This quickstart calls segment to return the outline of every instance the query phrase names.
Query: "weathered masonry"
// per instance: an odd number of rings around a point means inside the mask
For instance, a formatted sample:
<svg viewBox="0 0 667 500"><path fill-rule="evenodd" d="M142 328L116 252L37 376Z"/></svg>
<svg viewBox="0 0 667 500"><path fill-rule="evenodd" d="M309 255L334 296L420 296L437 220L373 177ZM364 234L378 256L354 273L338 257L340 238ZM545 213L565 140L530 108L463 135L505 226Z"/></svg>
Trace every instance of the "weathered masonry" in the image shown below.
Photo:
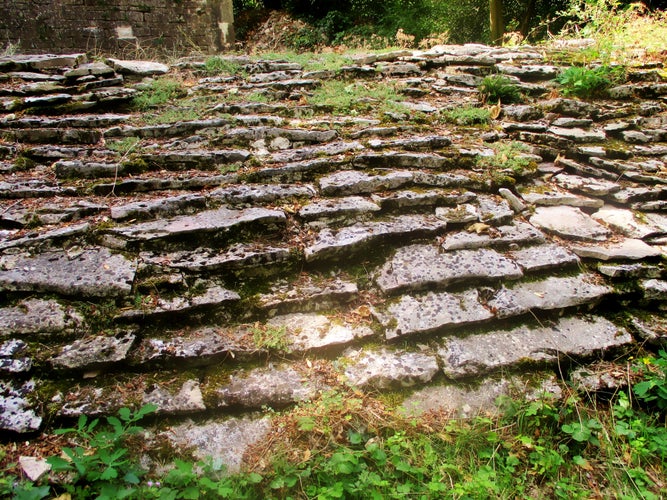
<svg viewBox="0 0 667 500"><path fill-rule="evenodd" d="M147 50L158 50L199 49L205 51L218 51L234 41L232 0L3 0L0 4L0 38L2 46L14 45L22 52L37 52L47 50L51 52L101 51L124 52Z"/></svg>

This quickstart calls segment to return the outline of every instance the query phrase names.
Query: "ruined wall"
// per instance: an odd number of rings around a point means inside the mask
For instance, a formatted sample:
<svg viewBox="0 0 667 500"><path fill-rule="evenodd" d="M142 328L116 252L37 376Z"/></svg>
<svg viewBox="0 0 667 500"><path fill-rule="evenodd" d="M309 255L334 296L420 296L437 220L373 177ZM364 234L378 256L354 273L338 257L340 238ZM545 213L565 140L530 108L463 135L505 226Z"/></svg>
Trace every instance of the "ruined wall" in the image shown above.
<svg viewBox="0 0 667 500"><path fill-rule="evenodd" d="M21 52L37 52L44 51L60 53L98 50L109 52L141 55L142 51L149 52L199 49L208 52L220 50L234 41L231 0L3 0L0 4L0 49L13 45Z"/></svg>

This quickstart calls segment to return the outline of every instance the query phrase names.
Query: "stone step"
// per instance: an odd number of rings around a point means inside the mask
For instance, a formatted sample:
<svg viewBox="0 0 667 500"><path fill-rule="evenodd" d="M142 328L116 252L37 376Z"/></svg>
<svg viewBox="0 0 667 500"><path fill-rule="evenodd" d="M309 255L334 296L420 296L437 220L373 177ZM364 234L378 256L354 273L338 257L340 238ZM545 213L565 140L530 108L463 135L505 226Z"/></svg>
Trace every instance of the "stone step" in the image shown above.
<svg viewBox="0 0 667 500"><path fill-rule="evenodd" d="M598 315L588 318L571 317L558 319L554 324L523 326L517 326L508 331L502 330L492 331L460 338L449 337L443 341L438 353L446 376L453 379L478 377L502 370L515 370L524 364L553 364L566 361L603 355L608 351L629 345L632 341L630 333Z"/></svg>
<svg viewBox="0 0 667 500"><path fill-rule="evenodd" d="M185 248L195 247L203 243L224 246L231 244L242 233L274 233L281 230L286 224L285 212L260 208L251 208L239 210L231 210L226 207L197 213L191 216L179 216L169 219L152 221L109 229L104 237L109 243L119 248L140 249L180 247Z"/></svg>

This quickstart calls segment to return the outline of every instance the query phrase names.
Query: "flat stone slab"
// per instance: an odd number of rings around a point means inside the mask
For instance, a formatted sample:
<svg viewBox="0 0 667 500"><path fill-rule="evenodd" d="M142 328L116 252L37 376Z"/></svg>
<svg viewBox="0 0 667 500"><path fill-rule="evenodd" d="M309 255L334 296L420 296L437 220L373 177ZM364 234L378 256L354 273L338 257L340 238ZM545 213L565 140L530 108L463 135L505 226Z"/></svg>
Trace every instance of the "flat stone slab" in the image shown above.
<svg viewBox="0 0 667 500"><path fill-rule="evenodd" d="M193 446L196 457L203 460L210 459L218 461L226 467L226 472L231 474L240 472L244 453L251 446L267 436L271 428L271 421L267 418L255 418L246 416L242 418L232 418L225 420L211 420L200 423L187 421L179 425L173 426L163 433L175 446L190 450Z"/></svg>
<svg viewBox="0 0 667 500"><path fill-rule="evenodd" d="M581 274L574 277L559 277L553 276L539 281L519 283L511 288L503 286L487 299L486 304L495 314L499 318L505 318L524 314L532 310L553 310L589 304L597 301L612 291L610 287L598 284L594 280L592 276Z"/></svg>
<svg viewBox="0 0 667 500"><path fill-rule="evenodd" d="M172 391L164 387L157 386L143 395L142 400L143 404L155 404L157 407L155 413L159 415L179 415L191 413L201 412L206 410L199 381L190 379L184 382L177 392Z"/></svg>
<svg viewBox="0 0 667 500"><path fill-rule="evenodd" d="M260 243L240 243L231 245L223 251L216 249L201 248L193 251L179 251L165 254L161 253L144 252L140 254L141 260L147 265L162 266L192 272L211 272L223 270L242 270L246 273L251 273L255 270L260 273L267 270L270 266L281 265L287 265L294 260L294 255L289 247L277 247Z"/></svg>
<svg viewBox="0 0 667 500"><path fill-rule="evenodd" d="M271 203L282 200L293 198L302 198L306 199L313 198L317 193L314 187L309 185L297 186L299 185L275 185L253 184L247 184L245 185L227 186L209 193L212 199L219 199L229 204L236 205L260 203Z"/></svg>
<svg viewBox="0 0 667 500"><path fill-rule="evenodd" d="M535 327L520 326L508 331L494 331L462 338L447 338L437 353L443 365L443 370L448 377L455 379L475 377L503 369L514 368L521 364L540 363L553 363L569 357L586 357L601 354L608 350L632 343L632 337L628 332L601 317L583 318L574 317L559 319L555 325Z"/></svg>
<svg viewBox="0 0 667 500"><path fill-rule="evenodd" d="M611 235L610 231L576 207L560 206L555 207L537 207L533 215L530 219L531 223L548 232L567 239L583 241L604 241Z"/></svg>
<svg viewBox="0 0 667 500"><path fill-rule="evenodd" d="M271 315L278 313L292 312L296 310L303 312L307 310L314 311L333 308L355 299L359 292L357 284L337 278L320 278L310 275L305 275L294 281L278 281L273 285L268 293L260 294L257 300L257 307L265 310Z"/></svg>
<svg viewBox="0 0 667 500"><path fill-rule="evenodd" d="M375 282L384 293L393 293L403 290L422 290L434 287L444 288L455 283L501 280L515 280L521 278L523 274L517 263L490 249L443 251L436 245L411 245L397 250L393 257L386 262L379 270Z"/></svg>
<svg viewBox="0 0 667 500"><path fill-rule="evenodd" d="M193 244L191 236L204 238L208 241L223 237L233 230L249 229L254 226L274 228L285 224L285 214L281 211L258 208L251 208L239 210L233 210L226 208L219 209L202 212L192 216L180 216L164 220L153 221L117 228L109 230L111 234L125 238L131 242L142 244L157 244L182 239L188 239Z"/></svg>
<svg viewBox="0 0 667 500"><path fill-rule="evenodd" d="M405 185L411 182L413 177L412 173L407 171L396 171L390 172L380 175L370 175L366 173L358 171L340 171L321 178L319 182L320 189L323 195L330 196L345 196L371 193L391 189L395 189Z"/></svg>
<svg viewBox="0 0 667 500"><path fill-rule="evenodd" d="M591 196L607 196L620 190L620 185L611 181L593 177L583 177L579 175L575 175L560 173L553 177L553 181L559 186L567 190L575 190Z"/></svg>
<svg viewBox="0 0 667 500"><path fill-rule="evenodd" d="M373 194L372 199L380 205L383 210L394 210L410 208L426 208L431 207L454 206L468 202L476 199L476 194L469 192L461 192L457 190L433 189L427 189L415 190L407 189L384 194Z"/></svg>
<svg viewBox="0 0 667 500"><path fill-rule="evenodd" d="M606 133L602 130L594 130L578 128L568 128L553 126L548 129L548 132L553 134L579 143L585 143L602 142L606 140Z"/></svg>
<svg viewBox="0 0 667 500"><path fill-rule="evenodd" d="M442 245L443 249L449 251L453 250L483 248L484 247L496 247L500 248L512 245L520 245L544 243L545 239L544 235L540 230L529 224L521 221L517 221L512 225L496 227L494 233L486 232L478 233L465 231L448 234L445 239Z"/></svg>
<svg viewBox="0 0 667 500"><path fill-rule="evenodd" d="M446 222L430 215L407 215L400 217L394 217L378 222L359 223L338 230L324 229L318 234L313 244L305 248L304 253L306 260L310 262L325 259L334 259L348 256L350 252L355 252L388 238L395 240L401 238L419 238L437 235L446 229Z"/></svg>
<svg viewBox="0 0 667 500"><path fill-rule="evenodd" d="M573 266L580 263L578 256L559 245L555 244L546 244L544 245L538 245L508 252L508 256L512 258L521 268L525 272L536 272L553 269L556 270Z"/></svg>
<svg viewBox="0 0 667 500"><path fill-rule="evenodd" d="M195 295L186 294L167 299L161 297L154 301L152 298L148 298L149 303L142 307L123 311L116 318L130 321L142 319L145 317L156 317L175 314L184 314L202 309L213 308L225 305L239 301L240 297L238 293L216 285L213 285L204 290L203 292Z"/></svg>
<svg viewBox="0 0 667 500"><path fill-rule="evenodd" d="M354 387L363 388L388 389L394 387L410 387L415 385L428 383L437 373L439 369L435 355L415 352L397 351L390 351L386 349L371 351L359 351L350 355L351 363L345 370L344 374L349 384Z"/></svg>
<svg viewBox="0 0 667 500"><path fill-rule="evenodd" d="M522 198L529 203L540 206L568 206L584 208L601 208L604 204L603 200L583 196L570 193L570 192L558 189L536 189L532 191L529 189L521 192Z"/></svg>
<svg viewBox="0 0 667 500"><path fill-rule="evenodd" d="M279 408L300 401L311 398L315 396L319 385L313 379L303 375L288 365L284 364L275 367L257 368L246 372L242 371L232 373L229 383L215 390L213 406L217 408L229 407L260 408L267 406L273 408Z"/></svg>
<svg viewBox="0 0 667 500"><path fill-rule="evenodd" d="M404 295L398 300L391 303L382 310L375 309L374 314L385 329L385 335L388 340L403 336L419 334L427 334L451 328L482 323L494 317L493 313L482 305L477 290L473 289L460 293L432 292L419 296Z"/></svg>
<svg viewBox="0 0 667 500"><path fill-rule="evenodd" d="M318 220L324 222L343 222L347 220L353 219L357 220L365 215L369 216L381 209L379 205L360 196L350 196L338 199L323 199L308 204L304 206L299 210L298 215L304 220L309 222Z"/></svg>
<svg viewBox="0 0 667 500"><path fill-rule="evenodd" d="M134 334L125 334L118 336L97 336L84 338L64 347L58 356L51 359L51 363L54 368L62 370L96 370L105 368L126 358L136 338Z"/></svg>
<svg viewBox="0 0 667 500"><path fill-rule="evenodd" d="M630 210L608 207L604 207L593 214L592 217L631 238L636 238L641 239L660 234L667 233L667 218L664 218L664 224L656 223L661 221L651 220L650 215L639 214Z"/></svg>
<svg viewBox="0 0 667 500"><path fill-rule="evenodd" d="M119 221L131 219L142 220L147 220L162 217L172 217L178 215L183 215L189 213L194 213L206 207L206 198L199 195L183 195L153 200L139 201L111 208L111 218Z"/></svg>
<svg viewBox="0 0 667 500"><path fill-rule="evenodd" d="M649 265L641 263L634 263L630 264L599 264L597 267L598 272L611 278L625 279L630 278L660 278L662 275L662 271L660 267L656 265Z"/></svg>
<svg viewBox="0 0 667 500"><path fill-rule="evenodd" d="M649 279L641 281L640 286L644 293L644 299L646 300L663 302L667 301L667 281L658 279Z"/></svg>
<svg viewBox="0 0 667 500"><path fill-rule="evenodd" d="M21 434L37 431L40 427L42 422L42 417L36 413L36 409L30 401L29 398L35 390L36 385L34 380L30 380L22 383L15 381L0 381L0 429Z"/></svg>
<svg viewBox="0 0 667 500"><path fill-rule="evenodd" d="M381 168L385 169L389 168L402 169L440 169L445 168L451 164L451 159L440 155L429 153L411 153L388 152L384 153L364 153L356 156L353 162L354 168Z"/></svg>
<svg viewBox="0 0 667 500"><path fill-rule="evenodd" d="M651 246L639 239L624 239L620 242L607 243L596 245L577 245L571 247L572 251L582 258L587 258L605 261L618 260L638 260L647 258L660 256L662 252L657 248Z"/></svg>
<svg viewBox="0 0 667 500"><path fill-rule="evenodd" d="M169 72L169 66L164 64L152 61L130 60L109 59L105 62L109 65L112 66L115 71L122 74L126 74L138 76L148 76L165 74Z"/></svg>
<svg viewBox="0 0 667 500"><path fill-rule="evenodd" d="M354 323L318 314L311 314L295 313L270 319L266 324L271 328L284 328L289 351L307 351L344 345L359 339L374 335L373 331L368 324L362 322Z"/></svg>
<svg viewBox="0 0 667 500"><path fill-rule="evenodd" d="M47 252L31 256L23 254L0 256L0 289L11 291L31 291L54 292L69 296L104 297L126 296L130 294L137 267L136 259L131 260L120 254L114 254L106 248Z"/></svg>
<svg viewBox="0 0 667 500"><path fill-rule="evenodd" d="M83 323L83 318L75 311L65 307L55 300L35 299L26 299L11 307L0 308L0 336L42 334L56 334L71 331Z"/></svg>

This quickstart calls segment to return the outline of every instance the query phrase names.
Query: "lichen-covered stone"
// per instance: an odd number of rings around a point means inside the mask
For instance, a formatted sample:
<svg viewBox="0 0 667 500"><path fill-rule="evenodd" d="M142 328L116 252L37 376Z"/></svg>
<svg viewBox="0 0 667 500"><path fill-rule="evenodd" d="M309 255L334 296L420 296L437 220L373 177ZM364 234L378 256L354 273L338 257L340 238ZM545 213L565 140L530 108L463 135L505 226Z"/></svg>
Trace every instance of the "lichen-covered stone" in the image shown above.
<svg viewBox="0 0 667 500"><path fill-rule="evenodd" d="M538 245L510 251L508 254L525 272L536 272L551 269L561 269L573 266L579 264L579 258L573 253L561 246L556 244L548 244L544 245Z"/></svg>
<svg viewBox="0 0 667 500"><path fill-rule="evenodd" d="M478 291L474 289L459 293L433 292L418 296L404 295L399 300L390 303L384 309L376 309L374 313L379 322L385 327L385 335L387 339L418 334L425 334L467 325L479 324L493 318L494 314L480 303Z"/></svg>
<svg viewBox="0 0 667 500"><path fill-rule="evenodd" d="M76 311L65 307L55 300L33 299L26 299L11 307L0 308L0 336L7 335L54 334L70 331L83 323L83 319Z"/></svg>
<svg viewBox="0 0 667 500"><path fill-rule="evenodd" d="M284 281L277 281L267 293L262 294L258 297L257 306L269 312L270 315L298 310L302 312L309 310L322 310L336 307L355 299L359 292L357 284L337 278L331 279L321 279L311 276L301 276L296 282Z"/></svg>
<svg viewBox="0 0 667 500"><path fill-rule="evenodd" d="M117 206L111 208L111 218L115 220L126 220L130 219L139 220L146 220L161 217L171 217L177 215L182 215L188 213L193 213L206 207L206 200L203 196L195 195L180 195L182 196L171 197L154 200L139 201Z"/></svg>
<svg viewBox="0 0 667 500"><path fill-rule="evenodd" d="M477 248L492 247L502 248L511 245L520 245L542 243L546 241L543 233L531 225L521 221L516 221L513 225L496 227L494 233L485 232L479 233L466 231L453 233L447 235L442 245L443 249L448 250L473 249Z"/></svg>
<svg viewBox="0 0 667 500"><path fill-rule="evenodd" d="M158 386L143 395L143 404L153 404L157 405L156 414L177 415L205 411L206 407L204 403L199 381L195 380L186 380L177 392L173 392L163 387Z"/></svg>
<svg viewBox="0 0 667 500"><path fill-rule="evenodd" d="M33 291L54 292L72 296L79 295L89 297L110 297L127 296L131 291L137 267L137 259L129 259L121 254L113 254L107 248L73 249L66 251L55 251L32 255L0 255L0 289L16 291Z"/></svg>
<svg viewBox="0 0 667 500"><path fill-rule="evenodd" d="M553 363L562 358L589 356L631 343L633 339L627 332L600 316L587 319L572 317L558 320L557 324L540 326L518 326L508 331L499 330L461 338L448 338L439 350L438 355L442 362L446 376L456 379L479 376L494 371L513 368L522 363Z"/></svg>
<svg viewBox="0 0 667 500"><path fill-rule="evenodd" d="M0 430L22 434L36 431L40 428L43 418L36 413L36 409L29 399L30 395L35 391L36 384L34 380L30 380L21 384L18 382L0 381Z"/></svg>
<svg viewBox="0 0 667 500"><path fill-rule="evenodd" d="M490 249L443 251L434 245L412 245L401 248L381 267L375 280L379 288L386 293L393 293L403 290L420 290L435 287L444 288L456 283L469 282L475 283L498 280L513 280L521 278L523 274L515 262Z"/></svg>
<svg viewBox="0 0 667 500"><path fill-rule="evenodd" d="M305 248L304 253L307 261L312 261L326 259L339 259L348 255L353 252L359 251L371 244L391 237L394 241L401 239L407 239L432 236L436 235L446 228L446 222L430 215L408 215L404 216L389 218L383 221L375 222L360 223L337 230L325 229L318 234L313 244Z"/></svg>
<svg viewBox="0 0 667 500"><path fill-rule="evenodd" d="M429 382L438 373L438 365L434 355L417 352L393 351L382 349L375 351L359 351L350 355L351 361L350 365L346 368L344 373L348 383L355 387L364 388L387 389L393 387L408 387Z"/></svg>
<svg viewBox="0 0 667 500"><path fill-rule="evenodd" d="M301 374L287 364L274 367L260 368L232 373L228 383L214 390L216 408L229 407L260 408L266 406L274 408L282 407L314 396L318 388L316 381Z"/></svg>
<svg viewBox="0 0 667 500"><path fill-rule="evenodd" d="M380 211L380 205L359 196L350 196L348 197L333 199L324 199L312 202L302 207L298 213L301 218L306 221L321 221L325 223L343 222L350 219L358 220L365 216L369 216L376 212Z"/></svg>
<svg viewBox="0 0 667 500"><path fill-rule="evenodd" d="M363 172L355 171L340 171L321 178L319 182L320 188L323 195L332 196L342 196L363 194L390 189L395 189L405 185L412 181L412 173L405 171L391 171L382 175L370 175Z"/></svg>
<svg viewBox="0 0 667 500"><path fill-rule="evenodd" d="M486 304L495 314L499 318L505 318L519 315L536 310L549 310L560 309L594 303L612 291L609 287L595 283L594 279L590 275L580 274L573 277L564 277L552 276L540 281L526 282L521 282L510 288L503 286L494 292L486 299Z"/></svg>
<svg viewBox="0 0 667 500"><path fill-rule="evenodd" d="M301 186L293 185L281 185L245 184L247 185L228 186L214 191L209 194L212 199L219 199L232 205L272 203L274 202L292 198L311 198L315 196L316 192L313 186L305 185Z"/></svg>
<svg viewBox="0 0 667 500"><path fill-rule="evenodd" d="M96 336L84 338L64 347L58 355L51 359L52 366L57 369L80 370L96 370L105 368L115 363L125 360L134 343L136 335L129 333L116 336Z"/></svg>

